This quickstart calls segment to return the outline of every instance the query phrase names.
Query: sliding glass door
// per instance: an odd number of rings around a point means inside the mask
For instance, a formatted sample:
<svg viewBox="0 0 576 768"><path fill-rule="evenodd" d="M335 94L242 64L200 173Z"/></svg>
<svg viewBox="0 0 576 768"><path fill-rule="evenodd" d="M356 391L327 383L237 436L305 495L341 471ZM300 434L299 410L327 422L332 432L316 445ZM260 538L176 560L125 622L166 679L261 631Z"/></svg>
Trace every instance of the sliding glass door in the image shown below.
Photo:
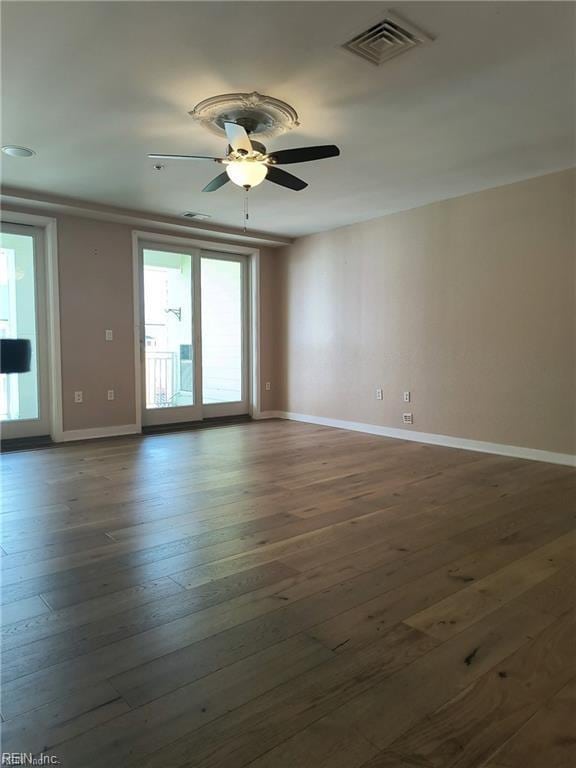
<svg viewBox="0 0 576 768"><path fill-rule="evenodd" d="M0 415L2 438L6 439L48 435L50 431L49 422L49 389L47 355L45 267L42 230L33 227L3 223L0 226L0 338L11 339L28 339L31 343L31 367L29 372L0 374Z"/></svg>
<svg viewBox="0 0 576 768"><path fill-rule="evenodd" d="M202 419L199 370L199 329L196 325L199 301L199 252L173 248L167 249L152 244L141 248L141 294L143 298L143 321L141 325L141 359L143 363L143 399L144 403L143 424L148 425L194 421Z"/></svg>
<svg viewBox="0 0 576 768"><path fill-rule="evenodd" d="M248 413L248 367L247 300L246 257L203 251L201 255L201 318L202 340L202 392L203 412L205 417L243 414Z"/></svg>
<svg viewBox="0 0 576 768"><path fill-rule="evenodd" d="M244 257L150 243L140 247L142 311L140 341L143 376L143 425L155 425L196 421L209 417L248 413L246 293L246 262Z"/></svg>

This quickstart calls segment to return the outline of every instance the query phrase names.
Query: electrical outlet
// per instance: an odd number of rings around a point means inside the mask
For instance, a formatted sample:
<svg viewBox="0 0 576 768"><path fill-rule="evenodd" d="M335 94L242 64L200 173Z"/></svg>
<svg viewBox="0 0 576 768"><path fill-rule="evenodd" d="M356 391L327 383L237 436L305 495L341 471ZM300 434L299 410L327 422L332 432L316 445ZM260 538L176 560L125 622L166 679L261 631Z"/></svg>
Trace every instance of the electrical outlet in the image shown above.
<svg viewBox="0 0 576 768"><path fill-rule="evenodd" d="M413 414L411 413L403 413L403 423L406 424L413 424Z"/></svg>
<svg viewBox="0 0 576 768"><path fill-rule="evenodd" d="M270 391L271 389L271 382L266 382L265 385L265 389L266 391Z"/></svg>
<svg viewBox="0 0 576 768"><path fill-rule="evenodd" d="M113 341L113 330L107 329L109 330L105 330L105 340L108 341Z"/></svg>
<svg viewBox="0 0 576 768"><path fill-rule="evenodd" d="M115 398L115 394L113 389L111 389L107 391L107 398L109 401L113 401Z"/></svg>
<svg viewBox="0 0 576 768"><path fill-rule="evenodd" d="M82 403L83 401L83 392L81 391L75 391L74 394L74 402L77 403Z"/></svg>
<svg viewBox="0 0 576 768"><path fill-rule="evenodd" d="M382 388L376 388L376 399L381 401L382 399L383 401L383 392Z"/></svg>
<svg viewBox="0 0 576 768"><path fill-rule="evenodd" d="M409 391L405 391L403 394L403 401L409 403L411 400L411 394Z"/></svg>

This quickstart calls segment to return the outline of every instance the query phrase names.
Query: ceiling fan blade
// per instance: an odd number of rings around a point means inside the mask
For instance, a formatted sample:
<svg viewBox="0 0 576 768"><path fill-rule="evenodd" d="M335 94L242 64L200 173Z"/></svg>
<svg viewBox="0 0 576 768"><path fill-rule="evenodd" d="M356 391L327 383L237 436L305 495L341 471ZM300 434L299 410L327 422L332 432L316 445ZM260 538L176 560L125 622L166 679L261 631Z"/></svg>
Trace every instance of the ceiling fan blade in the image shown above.
<svg viewBox="0 0 576 768"><path fill-rule="evenodd" d="M204 187L203 192L211 192L215 191L221 187L225 184L230 180L228 175L225 171L216 177Z"/></svg>
<svg viewBox="0 0 576 768"><path fill-rule="evenodd" d="M225 122L224 125L228 142L234 151L244 153L251 153L253 148L247 132L241 125L231 122Z"/></svg>
<svg viewBox="0 0 576 768"><path fill-rule="evenodd" d="M277 168L270 166L267 172L266 179L274 183L293 190L298 191L302 190L308 186L306 182L287 172Z"/></svg>
<svg viewBox="0 0 576 768"><path fill-rule="evenodd" d="M305 162L328 158L338 156L340 152L339 148L334 145L324 145L320 146L316 146L291 149L277 151L270 154L270 158L277 164L287 164Z"/></svg>
<svg viewBox="0 0 576 768"><path fill-rule="evenodd" d="M207 156L185 155L169 154L148 154L148 157L152 159L202 159L211 160L217 162L223 162L220 158L211 157Z"/></svg>

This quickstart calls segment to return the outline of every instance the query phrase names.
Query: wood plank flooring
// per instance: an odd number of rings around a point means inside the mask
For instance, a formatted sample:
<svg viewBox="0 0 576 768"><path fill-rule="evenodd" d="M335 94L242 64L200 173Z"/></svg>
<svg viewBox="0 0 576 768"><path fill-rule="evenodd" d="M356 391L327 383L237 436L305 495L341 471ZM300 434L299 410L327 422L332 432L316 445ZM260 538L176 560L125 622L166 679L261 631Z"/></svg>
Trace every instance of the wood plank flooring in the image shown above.
<svg viewBox="0 0 576 768"><path fill-rule="evenodd" d="M165 768L481 768L573 768L576 763L576 615L576 471L570 468L393 440L292 422L268 421L202 431L105 440L2 456L2 751L56 754L64 767Z"/></svg>

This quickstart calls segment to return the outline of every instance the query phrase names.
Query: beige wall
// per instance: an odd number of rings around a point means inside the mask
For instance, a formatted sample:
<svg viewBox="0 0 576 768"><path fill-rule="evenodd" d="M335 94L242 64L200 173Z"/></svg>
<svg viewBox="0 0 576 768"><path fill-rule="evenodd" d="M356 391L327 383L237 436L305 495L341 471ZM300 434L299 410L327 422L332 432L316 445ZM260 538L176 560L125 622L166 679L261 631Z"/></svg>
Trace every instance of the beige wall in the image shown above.
<svg viewBox="0 0 576 768"><path fill-rule="evenodd" d="M63 407L64 430L70 430L133 424L135 420L134 326L131 230L128 226L63 215L58 221L58 241ZM75 390L83 390L83 404L74 404ZM113 342L105 342L105 329L114 330ZM115 401L107 401L107 389L115 389Z"/></svg>
<svg viewBox="0 0 576 768"><path fill-rule="evenodd" d="M134 360L134 325L132 251L132 233L134 226L68 215L57 215L61 331L61 345L64 431L135 424L136 416ZM261 248L261 382L272 379L272 361L273 339L271 334L275 319L270 317L276 304L267 297L272 287L276 256L274 248ZM270 408L271 392L266 393L262 384L262 408ZM83 390L83 404L74 404L75 390ZM114 342L105 342L105 329L113 329ZM107 389L115 389L115 401L107 401ZM20 209L19 211L52 215L48 212ZM10 208L3 208L8 219Z"/></svg>
<svg viewBox="0 0 576 768"><path fill-rule="evenodd" d="M403 410L415 413L413 430L568 453L575 453L575 289L574 172L567 171L443 202L301 239L278 253L281 316L278 337L286 339L278 355L277 378L284 381L284 389L277 389L274 407L293 412L401 428ZM407 407L401 399L403 391L411 390L413 402ZM384 401L374 399L377 385L384 389Z"/></svg>
<svg viewBox="0 0 576 768"><path fill-rule="evenodd" d="M414 430L569 453L575 453L575 311L574 172L568 171L474 194L301 239L287 249L261 248L260 378L263 410L280 410L401 428L401 413L406 410L414 412ZM60 215L58 221L64 413L64 430L125 425L135 421L131 225ZM84 404L73 404L73 392L84 390ZM114 329L114 343L103 341L106 328ZM403 390L413 392L409 408L402 401ZM384 401L375 400L375 387L384 389ZM116 401L106 400L106 389L115 389Z"/></svg>

